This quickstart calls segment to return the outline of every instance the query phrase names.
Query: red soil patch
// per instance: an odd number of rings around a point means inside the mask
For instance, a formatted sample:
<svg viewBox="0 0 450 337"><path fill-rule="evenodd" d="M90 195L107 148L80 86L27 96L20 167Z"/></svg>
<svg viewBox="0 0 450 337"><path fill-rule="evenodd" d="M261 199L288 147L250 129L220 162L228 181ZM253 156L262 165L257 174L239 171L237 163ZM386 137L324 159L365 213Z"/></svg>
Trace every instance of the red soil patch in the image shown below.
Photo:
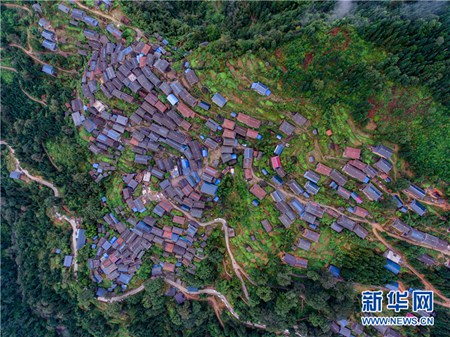
<svg viewBox="0 0 450 337"><path fill-rule="evenodd" d="M375 117L376 113L380 108L381 106L375 102L374 98L370 97L372 98L368 98L367 102L373 106L373 108L369 110L368 114L368 118L373 119Z"/></svg>
<svg viewBox="0 0 450 337"><path fill-rule="evenodd" d="M339 27L336 27L334 28L330 31L330 34L333 36L335 36L339 33L340 29Z"/></svg>
<svg viewBox="0 0 450 337"><path fill-rule="evenodd" d="M346 30L341 30L341 28L339 27L334 27L329 33L333 36L337 36L338 33L341 32L345 38L344 44L340 47L339 46L335 46L335 49L342 50L346 50L348 47L351 41L350 35L348 31Z"/></svg>
<svg viewBox="0 0 450 337"><path fill-rule="evenodd" d="M313 61L313 57L314 57L313 53L307 53L305 57L304 65L303 65L305 70L307 70L310 63Z"/></svg>
<svg viewBox="0 0 450 337"><path fill-rule="evenodd" d="M282 51L281 48L277 48L275 51L275 54L277 58L280 62L281 64L284 60L284 56ZM287 72L287 68L284 65L280 64L281 70L282 68L283 73L285 73Z"/></svg>
<svg viewBox="0 0 450 337"><path fill-rule="evenodd" d="M284 58L281 48L279 48L275 50L275 54L278 59L280 59L281 62L282 60L283 62Z"/></svg>

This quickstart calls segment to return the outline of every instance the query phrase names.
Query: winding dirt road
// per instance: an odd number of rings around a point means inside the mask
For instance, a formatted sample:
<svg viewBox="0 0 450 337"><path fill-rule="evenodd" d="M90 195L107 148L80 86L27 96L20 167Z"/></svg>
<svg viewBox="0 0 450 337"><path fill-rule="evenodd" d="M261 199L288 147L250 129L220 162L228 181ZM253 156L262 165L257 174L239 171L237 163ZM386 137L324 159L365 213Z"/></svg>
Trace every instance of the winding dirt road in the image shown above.
<svg viewBox="0 0 450 337"><path fill-rule="evenodd" d="M47 187L51 188L56 198L57 197L61 197L61 194L58 188L50 182L43 179L39 177L34 176L29 173L28 170L22 168L19 161L14 154L15 152L13 148L6 142L2 140L0 140L0 144L5 145L7 146L10 152L11 156L14 161L15 165L15 170L20 172L27 176L29 179Z"/></svg>
<svg viewBox="0 0 450 337"><path fill-rule="evenodd" d="M17 48L21 50L30 57L37 62L44 65L45 64L49 64L45 62L36 57L33 52L31 52L23 47L19 45L14 43L10 43L9 46ZM71 74L76 74L79 73L75 70L67 70L58 66L52 66L62 72L68 73Z"/></svg>
<svg viewBox="0 0 450 337"><path fill-rule="evenodd" d="M55 197L61 197L61 193L57 187L50 182L38 177L32 175L25 169L20 166L20 161L16 158L14 149L9 145L6 141L0 140L0 144L7 146L10 152L10 155L13 160L15 164L15 170L20 172L26 175L29 179L47 187L51 188L54 193ZM74 273L77 277L78 266L77 259L77 244L76 239L80 220L82 219L71 218L66 215L62 215L56 212L56 218L67 222L71 225L72 229L72 247L74 266Z"/></svg>
<svg viewBox="0 0 450 337"><path fill-rule="evenodd" d="M16 4L6 3L2 3L2 5L8 8L12 8L25 10L26 11L31 14L33 13L31 12L30 8Z"/></svg>
<svg viewBox="0 0 450 337"><path fill-rule="evenodd" d="M3 69L8 70L13 72L18 73L17 69L14 69L16 68L6 66L0 65L0 69Z"/></svg>
<svg viewBox="0 0 450 337"><path fill-rule="evenodd" d="M226 247L231 260L233 269L236 275L241 283L243 292L246 299L249 300L249 295L242 274L244 274L248 281L254 285L256 285L243 270L241 266L237 263L230 247L229 240L229 228L228 224L226 220L222 218L217 218L209 222L205 223L198 222L198 220L194 218L188 213L183 210L176 205L170 200L166 199L175 209L181 212L189 219L198 223L200 227L204 227L211 226L217 224L221 224L223 232L224 232Z"/></svg>
<svg viewBox="0 0 450 337"><path fill-rule="evenodd" d="M211 288L203 289L196 291L189 291L183 286L171 280L164 278L163 280L171 286L176 288L180 291L186 294L194 295L207 294L213 296L217 296L225 305L227 309L231 314L234 317L239 321L239 316L234 310L231 305L228 301L225 296L216 290ZM109 303L120 302L131 296L135 295L145 290L145 285L140 285L140 286L121 295L116 296L108 298L104 297L98 297L97 299L102 302Z"/></svg>
<svg viewBox="0 0 450 337"><path fill-rule="evenodd" d="M138 40L143 36L144 36L143 32L139 28L129 25L124 24L124 23L110 15L106 14L101 11L93 9L84 5L79 1L75 1L75 5L83 9L96 15L111 21L115 23L118 27L123 26L128 27L132 29L136 32L137 36L136 37L136 41L140 41Z"/></svg>
<svg viewBox="0 0 450 337"><path fill-rule="evenodd" d="M46 107L47 107L47 103L32 96L24 90L20 81L19 79L19 86L21 90L29 99Z"/></svg>
<svg viewBox="0 0 450 337"><path fill-rule="evenodd" d="M78 224L78 220L74 219L75 218L70 218L65 215L62 215L56 212L56 216L59 220L63 220L67 222L71 225L72 229L72 241L71 246L72 244L73 260L73 266L75 277L77 277L78 266L77 257L77 242Z"/></svg>

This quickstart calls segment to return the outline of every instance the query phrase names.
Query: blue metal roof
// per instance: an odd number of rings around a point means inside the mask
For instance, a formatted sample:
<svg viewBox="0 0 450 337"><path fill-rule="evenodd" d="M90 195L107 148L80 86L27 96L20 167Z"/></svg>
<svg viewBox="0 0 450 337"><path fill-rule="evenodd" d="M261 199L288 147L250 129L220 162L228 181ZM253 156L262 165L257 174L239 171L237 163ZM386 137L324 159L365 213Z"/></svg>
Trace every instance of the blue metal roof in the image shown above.
<svg viewBox="0 0 450 337"><path fill-rule="evenodd" d="M400 272L401 268L398 264L390 260L386 260L387 262L385 266L384 267L391 272L397 275Z"/></svg>
<svg viewBox="0 0 450 337"><path fill-rule="evenodd" d="M340 276L340 269L337 267L333 265L330 265L328 269L331 274L335 277L336 277L336 278Z"/></svg>

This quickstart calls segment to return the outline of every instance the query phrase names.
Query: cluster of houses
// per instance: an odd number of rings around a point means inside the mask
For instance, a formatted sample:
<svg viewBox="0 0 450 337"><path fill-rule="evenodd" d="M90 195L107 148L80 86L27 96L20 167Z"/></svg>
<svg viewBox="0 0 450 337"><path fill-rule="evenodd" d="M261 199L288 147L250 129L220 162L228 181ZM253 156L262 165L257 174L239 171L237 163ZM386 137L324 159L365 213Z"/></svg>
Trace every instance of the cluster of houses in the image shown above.
<svg viewBox="0 0 450 337"><path fill-rule="evenodd" d="M196 115L192 108L198 105L207 110L210 105L193 97L179 80L169 81L170 62L165 59L167 41L158 37L161 43L152 44L139 42L124 47L120 32L109 24L107 30L117 42L111 42L107 36L85 29L84 34L89 41L83 48L90 50L91 55L82 79L82 93L88 103L84 104L80 98L73 99L69 106L75 126L82 127L91 135L89 149L93 154L109 157L108 162L102 161L94 163L90 174L97 183L116 170L117 159L128 145L132 149L135 164L143 165L141 171L124 175L122 195L129 212L142 213L149 211L158 219L171 214L174 203L195 218L201 218L208 202L218 201L217 192L222 175L228 173L229 169L220 172L216 169L218 162L211 166L203 166L203 160L210 151L219 151L219 143L223 144L220 157L223 163L236 163L237 154L233 152L238 148L237 136L254 139L260 137L257 130L262 122L242 113L231 116L248 127L241 127L231 120L222 120L223 127L210 118L205 124L212 132L223 130L223 139L204 138L202 144L187 134L192 124L186 120ZM89 261L93 278L99 283L106 278L125 288L140 266L144 252L154 244L161 245L166 253L172 253L180 260L175 264L160 262L151 273L156 276L163 272L174 272L177 265L189 266L196 253L192 247L193 237L197 229L194 222L187 225L185 217L173 216L173 222L188 228L166 226L162 229L156 226L157 219L148 216L140 221L127 220L134 227L130 229L111 214L104 218L105 222L121 235L112 237L106 235L94 242L97 251L96 258ZM121 110L111 109L101 101L101 96L136 105L136 112L127 115ZM148 187L151 178L158 180L161 191L156 204L152 194L134 196L139 186ZM193 69L187 69L184 74L186 82L191 86L199 81ZM73 19L86 21L86 15L81 11L73 9L71 15ZM247 149L246 156L253 158L253 150ZM146 155L150 150L155 156ZM211 101L216 102L219 93ZM185 230L189 235L184 238Z"/></svg>
<svg viewBox="0 0 450 337"><path fill-rule="evenodd" d="M84 69L80 87L84 98L75 98L69 106L75 126L84 128L89 135L89 151L110 160L95 162L90 174L97 183L116 170L117 160L125 150L130 147L139 170L123 175L122 197L127 209L116 213L125 216L133 214L124 224L112 213L105 216L103 221L119 235L113 235L101 225L98 232L103 235L94 238L95 258L88 260L93 279L100 284L105 278L114 282L110 289L99 288L98 297L118 287L126 289L131 279L139 270L144 253L154 245L161 247L165 256L173 262L163 262L153 257L152 277L177 274L177 267L186 266L190 272L196 273L192 260L201 254L207 236L202 238L201 248L194 248L198 224L182 216L173 215L174 208L189 213L192 218L202 219L211 202L217 202L219 185L224 175L235 170L231 166L238 162L238 154L243 151L243 166L245 179L252 182L249 191L255 198L252 203L256 206L268 195L265 189L267 182L253 182L253 160L262 158L262 152L237 141L258 141L263 137L259 132L262 122L244 113L233 113L227 118L217 115L216 119L202 117L194 112L195 107L210 110L212 105L195 97L188 91L200 81L187 62L184 71L179 75L172 69L168 41L158 34L154 35L156 42L136 42L126 45L121 31L112 24L106 26L106 33L102 35L95 29L100 23L83 11L60 4L57 9L70 16L71 24L77 26L82 22L89 28L82 29L88 43L79 44L79 55L89 56L88 66ZM364 240L369 232L360 224L312 201L304 202L299 198L309 198L319 192L321 175L330 179L327 183L342 199L355 201L346 211L362 219L371 215L361 206L363 199L359 194L344 187L350 177L360 183L362 195L371 201L379 201L384 196L377 186L378 178L388 181L392 165L390 161L393 151L382 145L371 148L377 159L373 166L361 162L361 149L346 147L342 156L348 160L339 171L317 162L315 170L307 170L303 176L307 182L301 185L294 179L288 177L282 166L281 157L285 144L281 143L276 146L270 163L275 173L270 179L270 184L275 190L269 194L280 214L278 220L287 229L298 218L309 226L303 229L297 247L308 252L320 239L319 224L325 212L336 219L330 227L339 233L345 228ZM296 128L309 125L309 120L298 112L280 124L278 139L293 136ZM425 197L425 192L412 184L405 192L414 198L408 208L421 215L421 205L418 201ZM411 229L401 233L416 241L443 245L436 237ZM189 135L194 117L203 118L209 134L200 136L198 140ZM284 262L294 267L307 268L309 260L286 253L283 257ZM260 82L254 82L250 88L262 96L271 96L270 89ZM211 102L221 109L227 104L227 99L217 92L211 98ZM103 102L105 98L117 107L126 105L133 110L112 108ZM267 232L274 230L267 219L260 222ZM162 225L167 216L172 218L173 226ZM218 158L209 166L204 163L206 157ZM51 26L45 19L40 24L45 30ZM405 209L402 201L397 197L397 205L400 210ZM339 268L331 266L333 275L339 276ZM295 197L288 197L284 189L285 185ZM110 5L110 1L96 1L103 4ZM266 169L261 169L265 177L269 174ZM220 163L225 164L225 169L219 170ZM144 217L141 221L134 217Z"/></svg>
<svg viewBox="0 0 450 337"><path fill-rule="evenodd" d="M95 237L91 247L95 250L95 257L88 261L90 271L93 279L100 284L106 279L112 281L112 285L107 289L99 286L97 296L103 296L108 292L112 292L118 286L123 290L127 289L128 285L132 278L138 271L142 264L142 259L145 252L155 245L164 251L163 255L166 261L161 261L155 257L152 257L153 266L151 272L152 277L163 276L173 278L178 272L178 267L184 265L189 273L195 274L196 267L192 262L195 257L202 257L203 248L206 244L207 235L203 234L199 239L197 234L198 224L180 216L173 216L172 220L177 226L170 226L158 227L158 220L149 216L139 221L133 217L128 218L127 222L129 226L120 221L114 214L106 214L103 219L108 226L116 231L118 235L112 235L108 232L100 238ZM194 243L199 240L203 241L198 246L198 248L194 248ZM166 262L170 257L172 262Z"/></svg>
<svg viewBox="0 0 450 337"><path fill-rule="evenodd" d="M42 8L39 3L34 3L32 7L37 15L41 16L40 17L38 24L42 29L41 35L43 40L42 43L42 47L53 52L56 51L57 47L57 40L56 35L54 31L51 26L50 22L43 16L43 12Z"/></svg>
<svg viewBox="0 0 450 337"><path fill-rule="evenodd" d="M400 235L405 237L412 241L432 247L441 251L445 251L450 252L450 247L449 243L430 234L425 233L410 226L406 224L402 221L400 219L396 219L391 226L396 232L400 233Z"/></svg>

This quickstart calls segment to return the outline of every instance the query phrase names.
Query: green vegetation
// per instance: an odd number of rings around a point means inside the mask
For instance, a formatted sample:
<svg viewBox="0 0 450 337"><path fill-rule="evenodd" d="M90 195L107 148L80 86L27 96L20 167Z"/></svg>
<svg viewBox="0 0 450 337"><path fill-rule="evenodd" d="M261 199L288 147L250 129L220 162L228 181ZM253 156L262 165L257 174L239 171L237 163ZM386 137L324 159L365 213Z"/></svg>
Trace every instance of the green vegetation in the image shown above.
<svg viewBox="0 0 450 337"><path fill-rule="evenodd" d="M321 239L307 252L294 247L306 225L297 219L288 230L279 224L278 214L269 195L256 208L243 175L241 155L235 168L235 175L227 174L219 186L220 201L204 213L208 217L224 217L237 234L229 240L235 259L257 286L246 281L251 300L243 301L241 284L234 274L220 229L200 229L200 234L210 231L203 258L194 260L197 272L194 276L181 266L179 277L188 284L200 287L213 287L225 295L242 320L267 324L267 330L251 329L232 318L219 300L216 313L204 295L179 305L163 294L169 289L161 279L149 279L153 264L152 255L162 256L163 250L155 244L143 257L143 264L129 287L146 286L144 291L120 303L104 304L94 298L95 284L91 281L86 260L96 254L89 246L103 215L121 206L130 215L121 195L123 173L133 173L144 168L134 163L134 154L127 145L117 161L105 155L94 156L87 148L90 136L83 127L75 130L65 104L81 91L78 72L87 65L87 59L76 54L77 42L86 43L81 27L68 26L68 17L57 10L57 3L41 3L58 36L60 49L68 57L42 50L36 15L1 5L1 65L15 68L17 72L1 69L1 137L12 146L24 167L52 182L64 192L63 199L55 199L48 189L6 178L13 166L2 145L1 193L2 333L6 336L272 336L287 328L292 335L331 336L330 321L340 319L358 319L355 287L383 286L397 278L407 287L422 288L422 281L404 267L398 278L384 269L385 260L381 255L386 248L370 236L365 242L346 230L338 235L328 227L335 220L326 214L319 225ZM449 52L448 46L450 13L448 4L416 4L364 2L356 4L351 16L339 19L333 2L145 2L115 1L111 15L119 19L124 15L147 35L157 32L169 40L175 69L181 73L183 61L188 61L199 77L201 85L190 90L194 96L209 102L213 93L219 92L229 100L224 109L196 110L202 117L228 116L231 111L244 112L264 121L259 131L264 139L246 143L264 154L254 165L255 175L260 177L262 167L274 174L268 163L275 146L279 123L298 110L311 122L299 130L301 134L288 138L281 162L289 175L304 184L303 172L321 161L333 168L341 167L342 148L348 145L362 148L362 161L373 164L374 158L368 147L381 142L399 148L394 158L394 180L386 186L394 191L402 191L411 179L423 186L438 185L449 195ZM410 263L447 297L449 273L440 254L384 236L387 240L404 253ZM82 219L88 234L88 244L79 253L80 267L76 281L72 272L62 266L64 255L70 254L71 227L52 219L53 210L64 206ZM448 211L439 213L430 207L430 215L421 218L410 214L401 216L410 225L446 239ZM393 206L387 201L363 204L378 222L383 223L395 216ZM76 71L72 75L59 70L56 78L41 73L41 66L12 44L31 48L39 59L54 66ZM421 328L420 335L448 336L448 310L438 307L435 328ZM114 163L118 169L99 184L94 184L89 174L93 163L100 161ZM348 207L347 203L324 187L313 200L337 207ZM285 252L308 259L309 269L292 268L281 261ZM108 101L100 92L97 97L130 116L139 106L114 99ZM250 90L252 81L261 81L271 89L272 95L267 99ZM441 263L435 267L426 267L415 259L426 251ZM193 137L210 134L198 116L190 132ZM123 37L130 44L136 37L135 29L122 25ZM332 263L340 268L343 281L331 276L325 269ZM260 223L267 218L275 229L266 233ZM155 202L150 202L138 220L150 214ZM171 226L171 218L165 215L158 223ZM361 187L352 180L346 187L356 191ZM47 104L43 105L29 99L23 91ZM159 190L157 178L152 177L151 188ZM108 198L105 207L100 202L101 196ZM317 162L309 163L308 156L314 156ZM107 287L113 283L105 280L101 285ZM142 191L141 185L135 193L136 198ZM102 32L103 24L93 30ZM177 262L171 255L166 261Z"/></svg>

